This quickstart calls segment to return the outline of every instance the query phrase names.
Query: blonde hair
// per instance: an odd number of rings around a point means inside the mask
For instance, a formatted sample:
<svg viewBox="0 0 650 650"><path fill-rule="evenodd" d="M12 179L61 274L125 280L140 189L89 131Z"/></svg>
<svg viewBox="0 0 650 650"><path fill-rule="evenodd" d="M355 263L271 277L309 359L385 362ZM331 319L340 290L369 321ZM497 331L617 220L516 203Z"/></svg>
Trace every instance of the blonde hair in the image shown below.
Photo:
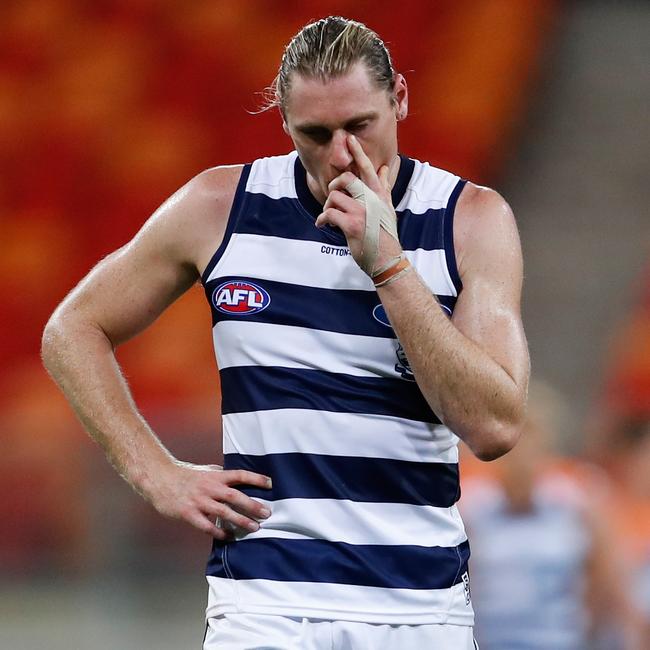
<svg viewBox="0 0 650 650"><path fill-rule="evenodd" d="M267 103L265 109L277 106L284 112L293 74L297 73L308 77L323 80L343 75L357 62L365 63L371 77L378 87L392 92L395 81L395 74L389 52L384 43L377 34L362 23L338 16L331 16L309 24L302 28L292 39L286 47L281 62L278 74L266 94Z"/></svg>

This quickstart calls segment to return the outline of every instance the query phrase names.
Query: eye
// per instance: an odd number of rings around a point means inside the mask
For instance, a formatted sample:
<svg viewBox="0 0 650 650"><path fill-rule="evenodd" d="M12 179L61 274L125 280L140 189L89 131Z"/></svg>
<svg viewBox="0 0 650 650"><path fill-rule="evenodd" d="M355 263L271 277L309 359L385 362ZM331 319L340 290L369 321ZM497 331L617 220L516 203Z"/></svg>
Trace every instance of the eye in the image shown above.
<svg viewBox="0 0 650 650"><path fill-rule="evenodd" d="M328 142L331 138L331 134L329 130L326 129L316 128L304 130L304 134L309 138L315 142L319 144L324 144Z"/></svg>
<svg viewBox="0 0 650 650"><path fill-rule="evenodd" d="M347 130L352 133L358 133L362 131L368 126L368 122L363 122L359 123L356 123L349 126L348 126Z"/></svg>

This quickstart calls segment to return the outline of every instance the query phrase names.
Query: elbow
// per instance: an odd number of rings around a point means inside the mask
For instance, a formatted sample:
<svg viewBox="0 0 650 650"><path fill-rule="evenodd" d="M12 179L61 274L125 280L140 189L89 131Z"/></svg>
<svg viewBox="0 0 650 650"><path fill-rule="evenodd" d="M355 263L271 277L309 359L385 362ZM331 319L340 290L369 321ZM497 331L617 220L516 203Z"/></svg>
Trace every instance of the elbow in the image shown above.
<svg viewBox="0 0 650 650"><path fill-rule="evenodd" d="M100 325L89 318L87 314L81 313L64 302L57 308L48 321L44 328L41 339L41 359L46 370L56 379L59 367L75 354L82 354L98 350L113 350L114 346Z"/></svg>
<svg viewBox="0 0 650 650"><path fill-rule="evenodd" d="M41 339L41 346L40 351L43 364L48 371L52 373L52 368L58 351L63 344L64 334L58 318L55 311L48 321L43 331Z"/></svg>
<svg viewBox="0 0 650 650"><path fill-rule="evenodd" d="M478 459L484 462L489 462L497 459L503 456L513 449L520 437L522 428L522 423L518 421L516 422L502 423L497 423L482 430L479 436L468 444L471 450Z"/></svg>
<svg viewBox="0 0 650 650"><path fill-rule="evenodd" d="M80 328L76 318L70 312L66 307L64 302L53 312L44 328L41 339L41 359L46 369L51 375L64 354L71 349L80 338Z"/></svg>

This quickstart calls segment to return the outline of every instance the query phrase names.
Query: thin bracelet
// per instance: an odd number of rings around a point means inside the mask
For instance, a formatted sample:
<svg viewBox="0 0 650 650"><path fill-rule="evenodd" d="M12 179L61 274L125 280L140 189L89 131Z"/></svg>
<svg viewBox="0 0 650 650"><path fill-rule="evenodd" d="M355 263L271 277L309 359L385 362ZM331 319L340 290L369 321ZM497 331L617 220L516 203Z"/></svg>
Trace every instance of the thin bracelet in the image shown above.
<svg viewBox="0 0 650 650"><path fill-rule="evenodd" d="M410 264L404 268L400 271L391 277L384 281L378 284L374 284L376 288L386 286L397 280L411 271L413 268Z"/></svg>
<svg viewBox="0 0 650 650"><path fill-rule="evenodd" d="M396 280L410 271L412 267L408 259L403 257L398 262L373 278L373 280L375 287L382 287Z"/></svg>
<svg viewBox="0 0 650 650"><path fill-rule="evenodd" d="M384 264L384 265L374 270L371 274L371 278L375 278L386 271L393 266L405 258L404 252L390 259Z"/></svg>

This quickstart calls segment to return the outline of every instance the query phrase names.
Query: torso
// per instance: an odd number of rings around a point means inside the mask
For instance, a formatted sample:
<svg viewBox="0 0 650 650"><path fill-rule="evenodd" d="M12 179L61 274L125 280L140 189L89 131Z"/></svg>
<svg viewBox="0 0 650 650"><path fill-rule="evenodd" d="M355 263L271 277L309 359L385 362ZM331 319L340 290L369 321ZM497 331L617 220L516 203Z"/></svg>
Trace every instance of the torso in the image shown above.
<svg viewBox="0 0 650 650"><path fill-rule="evenodd" d="M250 496L270 502L273 513L257 533L241 536L234 544L215 544L207 572L216 595L212 607L215 612L242 610L372 622L472 624L472 612L463 578L469 551L465 533L454 504L458 497L457 438L437 420L419 391L369 278L355 265L341 231L313 226L320 207L308 191L304 170L294 154L259 161L244 171L221 244L203 270L202 279L212 311L216 352L221 375L225 468L246 468L273 476L273 491L243 488ZM402 246L449 316L461 287L453 255L453 206L464 185L458 177L405 158L393 192Z"/></svg>

